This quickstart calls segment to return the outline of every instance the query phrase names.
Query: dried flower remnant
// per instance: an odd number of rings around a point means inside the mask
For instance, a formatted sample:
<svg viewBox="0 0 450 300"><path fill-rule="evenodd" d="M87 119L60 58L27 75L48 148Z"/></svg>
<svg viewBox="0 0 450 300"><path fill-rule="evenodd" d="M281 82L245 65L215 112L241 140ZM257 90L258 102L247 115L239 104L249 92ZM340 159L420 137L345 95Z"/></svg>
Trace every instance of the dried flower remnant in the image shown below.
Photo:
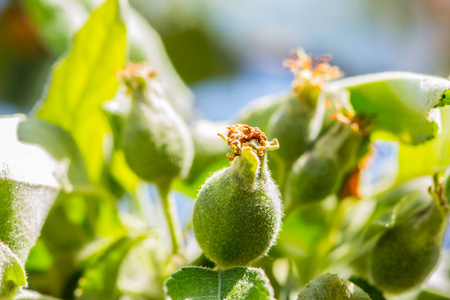
<svg viewBox="0 0 450 300"><path fill-rule="evenodd" d="M228 143L230 149L233 153L226 155L230 161L233 161L235 157L241 155L242 148L247 147L253 148L258 156L263 156L265 150L275 150L279 148L277 138L267 144L267 137L259 128L255 127L251 127L245 124L235 124L237 125L228 126L227 129L229 130L228 137L226 137L219 133L217 134L221 137Z"/></svg>
<svg viewBox="0 0 450 300"><path fill-rule="evenodd" d="M308 55L303 48L299 48L296 52L291 52L292 58L286 59L283 63L284 66L289 68L295 76L292 85L293 89L298 93L301 99L312 92L308 90L321 90L324 83L330 80L341 78L343 74L337 66L332 66L328 63L331 59L331 55L325 55L314 59L312 55Z"/></svg>

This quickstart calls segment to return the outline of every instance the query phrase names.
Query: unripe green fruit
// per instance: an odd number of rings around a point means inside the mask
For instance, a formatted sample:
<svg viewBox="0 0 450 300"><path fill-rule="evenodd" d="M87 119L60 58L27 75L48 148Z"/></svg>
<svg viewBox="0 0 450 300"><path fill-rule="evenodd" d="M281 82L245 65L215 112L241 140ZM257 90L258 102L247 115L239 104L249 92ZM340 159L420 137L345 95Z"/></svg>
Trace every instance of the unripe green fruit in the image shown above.
<svg viewBox="0 0 450 300"><path fill-rule="evenodd" d="M266 150L270 149L261 136L265 137L263 133L259 131L260 137L254 137L246 131L245 125L236 125L230 129L228 141L233 149L233 140L232 131L244 128L244 137L251 137L245 141L240 141L242 147L234 148L235 152L230 157L233 161L231 166L221 170L212 175L201 188L194 209L193 217L194 233L196 238L205 255L221 268L225 268L248 265L252 261L265 254L274 243L280 228L282 213L280 195L277 187L271 177L267 165ZM251 133L256 132L257 128L251 129Z"/></svg>
<svg viewBox="0 0 450 300"><path fill-rule="evenodd" d="M370 254L370 275L374 283L381 289L386 292L393 293L401 293L418 287L427 279L436 265L439 258L443 243L443 237L447 226L448 212L448 206L440 199L435 195L428 206L415 213L404 222L387 231L378 241L375 247Z"/></svg>
<svg viewBox="0 0 450 300"><path fill-rule="evenodd" d="M267 132L269 137L276 137L283 146L280 150L275 153L275 158L284 164L284 169L288 170L292 165L304 152L308 150L319 134L322 124L325 108L324 95L321 94L323 85L326 81L340 77L341 73L337 67L331 67L327 62L330 57L322 57L314 59L312 56L306 54L303 49L299 49L296 53L293 54L293 59L286 60L284 64L291 69L295 76L292 86L294 86L288 100L273 114L269 122Z"/></svg>
<svg viewBox="0 0 450 300"><path fill-rule="evenodd" d="M342 179L342 174L339 162L338 163L334 157L321 157L312 152L308 152L301 156L294 165L288 179L288 183L287 188L289 200L292 205L312 203L323 199L337 190L338 186Z"/></svg>
<svg viewBox="0 0 450 300"><path fill-rule="evenodd" d="M291 207L302 204L306 204L321 200L329 195L338 191L347 173L357 166L358 162L367 152L368 137L367 133L363 130L353 128L347 124L337 122L328 132L317 141L313 149L301 156L294 164L287 180L287 200Z"/></svg>
<svg viewBox="0 0 450 300"><path fill-rule="evenodd" d="M132 103L130 111L124 121L122 137L122 143L125 157L130 168L141 178L150 182L166 182L178 176L185 177L193 160L193 146L191 137L187 126L182 119L171 106L159 82L154 79L155 74L144 64L131 65L121 72L120 76L130 90L132 97Z"/></svg>
<svg viewBox="0 0 450 300"><path fill-rule="evenodd" d="M310 136L312 131L311 122L315 112L315 107L308 106L299 100L295 94L271 116L268 126L268 136L276 136L282 146L274 155L288 166L289 166L305 152L314 138L314 136Z"/></svg>

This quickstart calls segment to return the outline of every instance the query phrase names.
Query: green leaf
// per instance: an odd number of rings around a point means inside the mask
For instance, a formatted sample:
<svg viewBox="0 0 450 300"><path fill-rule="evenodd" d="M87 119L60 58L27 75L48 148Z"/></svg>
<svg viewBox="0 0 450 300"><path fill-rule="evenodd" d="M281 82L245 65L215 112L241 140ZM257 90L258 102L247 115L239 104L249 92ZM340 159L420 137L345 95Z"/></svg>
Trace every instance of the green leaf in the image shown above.
<svg viewBox="0 0 450 300"><path fill-rule="evenodd" d="M197 267L185 267L172 274L170 278L165 281L165 289L168 296L173 300L190 299L253 299L274 299L273 290L265 274L261 269L240 267L217 271L209 269Z"/></svg>
<svg viewBox="0 0 450 300"><path fill-rule="evenodd" d="M77 29L81 27L88 16L88 13L79 1L67 0L41 0L37 1L31 0L21 0L21 2L34 27L39 30L40 37L47 47L57 55L59 55L66 51L69 46L70 39Z"/></svg>
<svg viewBox="0 0 450 300"><path fill-rule="evenodd" d="M25 272L17 256L12 252L8 246L0 242L0 298L2 299L13 296L17 291L20 286L26 286L26 277Z"/></svg>
<svg viewBox="0 0 450 300"><path fill-rule="evenodd" d="M373 130L387 131L395 135L403 142L414 144L421 143L431 139L435 136L437 128L436 124L428 119L428 113L431 108L446 104L442 99L443 95L450 87L450 81L443 78L404 72L388 72L359 76L330 83L329 88L334 89L347 89L350 93L350 102L357 114L362 114L373 118L371 122Z"/></svg>
<svg viewBox="0 0 450 300"><path fill-rule="evenodd" d="M76 299L118 299L120 295L117 286L117 281L122 262L130 250L134 246L146 238L146 236L141 235L136 237L124 237L117 240L108 247L100 255L95 255L90 261L81 279L79 280L77 290L75 291Z"/></svg>
<svg viewBox="0 0 450 300"><path fill-rule="evenodd" d="M445 295L439 294L435 292L426 290L422 290L418 292L412 300L450 300L450 297Z"/></svg>
<svg viewBox="0 0 450 300"><path fill-rule="evenodd" d="M23 142L18 139L17 132L21 122L26 120L24 115L16 115L16 116L0 118L0 140L3 144L0 148L0 241L7 245L23 265L31 248L37 240L46 217L57 196L61 189L61 182L67 180L66 164L58 161L40 146Z"/></svg>
<svg viewBox="0 0 450 300"><path fill-rule="evenodd" d="M274 95L269 95L256 99L252 101L241 110L238 119L238 123L244 123L250 126L254 127L258 127L261 131L266 133L269 120L276 110L282 106L285 101L289 99L289 94L276 94ZM268 137L270 140L276 137Z"/></svg>
<svg viewBox="0 0 450 300"><path fill-rule="evenodd" d="M360 300L370 300L371 298L360 288L348 280L340 279L337 275L328 273L316 278L310 282L303 288L298 296L297 300L308 300L312 299L319 300L339 300L343 299Z"/></svg>
<svg viewBox="0 0 450 300"><path fill-rule="evenodd" d="M352 276L348 279L362 289L369 295L372 300L385 300L387 299L383 296L382 292L375 287L369 284L369 282L364 279L360 277L356 277Z"/></svg>
<svg viewBox="0 0 450 300"><path fill-rule="evenodd" d="M119 85L115 72L124 66L126 50L126 31L125 26L121 19L118 0L108 0L97 9L91 15L86 23L75 36L72 48L68 55L59 61L54 68L51 82L44 100L37 109L36 116L41 119L48 121L61 127L72 135L85 161L88 174L93 183L99 183L104 164L103 145L104 134L111 131L102 109L102 103L113 98Z"/></svg>
<svg viewBox="0 0 450 300"><path fill-rule="evenodd" d="M59 300L56 298L40 294L36 292L24 289L21 289L19 293L14 297L14 300Z"/></svg>
<svg viewBox="0 0 450 300"><path fill-rule="evenodd" d="M436 112L440 117L441 121L441 125L436 138L423 144L413 146L399 142L398 157L398 171L396 180L396 184L398 184L415 177L427 175L431 175L437 172L444 172L450 163L450 107L445 107L440 109Z"/></svg>
<svg viewBox="0 0 450 300"><path fill-rule="evenodd" d="M60 162L67 165L67 179L64 183L66 192L70 192L75 190L79 192L84 191L92 191L92 189L85 168L84 162L74 141L68 133L59 127L48 122L37 119L26 119L19 124L17 132L19 140L24 143L34 144L42 147L54 158Z"/></svg>
<svg viewBox="0 0 450 300"><path fill-rule="evenodd" d="M450 104L450 90L446 90L444 93L443 92L439 101L434 107L436 108L443 107Z"/></svg>
<svg viewBox="0 0 450 300"><path fill-rule="evenodd" d="M165 50L163 42L158 34L142 16L133 9L129 9L127 17L127 28L129 33L130 53L130 60L138 62L143 61L147 61L157 72L162 84L168 95L168 97L176 111L185 119L192 117L192 109L194 98L193 94L179 76L171 62L169 57Z"/></svg>

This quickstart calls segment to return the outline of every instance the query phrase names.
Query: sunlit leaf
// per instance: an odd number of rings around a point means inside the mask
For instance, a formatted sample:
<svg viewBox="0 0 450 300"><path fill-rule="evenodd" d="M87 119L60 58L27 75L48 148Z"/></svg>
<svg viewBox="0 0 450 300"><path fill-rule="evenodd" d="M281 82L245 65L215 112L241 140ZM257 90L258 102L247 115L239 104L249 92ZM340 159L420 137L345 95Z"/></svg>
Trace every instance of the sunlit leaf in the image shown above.
<svg viewBox="0 0 450 300"><path fill-rule="evenodd" d="M21 0L22 4L35 27L39 30L40 36L47 48L59 55L68 49L70 40L75 31L79 29L87 18L88 14L86 10L80 2L67 0L41 0L37 1L31 0Z"/></svg>
<svg viewBox="0 0 450 300"><path fill-rule="evenodd" d="M14 300L59 300L56 298L40 294L36 292L24 289L21 289L19 293L14 297Z"/></svg>
<svg viewBox="0 0 450 300"><path fill-rule="evenodd" d="M273 291L267 278L262 269L239 267L218 271L197 267L185 267L180 270L172 274L165 284L166 292L169 297L174 300L189 299L255 299L273 299Z"/></svg>
<svg viewBox="0 0 450 300"><path fill-rule="evenodd" d="M0 118L0 140L2 144L0 148L0 241L7 245L23 265L29 252L39 235L46 217L61 188L61 182L67 178L66 169L66 164L59 162L40 146L23 142L18 139L17 133L20 122L25 121L25 115Z"/></svg>
<svg viewBox="0 0 450 300"><path fill-rule="evenodd" d="M412 300L450 300L450 297L439 293L427 290L421 290L414 296L415 297L410 299Z"/></svg>
<svg viewBox="0 0 450 300"><path fill-rule="evenodd" d="M0 241L0 298L3 299L11 296L15 294L20 286L26 285L26 276L24 270L21 265L17 256L10 250L8 246L4 244Z"/></svg>
<svg viewBox="0 0 450 300"><path fill-rule="evenodd" d="M445 107L436 112L436 113L440 114L441 122L440 130L435 139L420 145L414 146L402 143L399 144L398 153L398 170L396 182L397 184L418 176L431 175L437 172L443 172L450 164L450 107Z"/></svg>
<svg viewBox="0 0 450 300"><path fill-rule="evenodd" d="M442 96L450 87L450 81L443 78L404 72L387 72L383 73L365 75L349 78L331 83L329 87L339 89L346 88L350 93L350 102L356 113L365 115L372 118L371 125L374 129L379 130L387 131L394 134L402 141L407 143L416 144L424 142L431 139L435 136L437 129L436 124L428 119L428 114L429 110L437 105L443 105Z"/></svg>
<svg viewBox="0 0 450 300"><path fill-rule="evenodd" d="M91 191L92 189L88 179L84 163L75 143L69 134L59 127L50 123L37 119L26 119L19 124L17 132L19 140L24 143L34 144L43 148L54 158L62 163L67 164L67 179L64 183L64 187L67 192L75 190L79 192L84 191Z"/></svg>
<svg viewBox="0 0 450 300"><path fill-rule="evenodd" d="M298 296L297 300L308 300L312 299L319 300L339 300L343 299L358 300L370 300L371 298L360 288L348 280L340 279L337 275L328 273L316 278L306 285L302 290Z"/></svg>
<svg viewBox="0 0 450 300"><path fill-rule="evenodd" d="M96 183L100 181L101 174L104 163L103 146L104 133L111 132L107 120L102 110L102 103L113 98L119 85L115 72L124 66L126 50L126 30L120 14L118 0L108 0L94 11L86 23L74 37L73 45L70 52L56 64L48 90L43 102L38 107L36 113L37 117L60 126L72 135L85 161L88 174L92 182Z"/></svg>
<svg viewBox="0 0 450 300"><path fill-rule="evenodd" d="M92 258L78 283L78 287L75 293L77 299L118 299L120 295L117 286L117 282L121 265L122 262L132 247L146 238L142 235L135 237L124 237L119 239L104 250L104 252Z"/></svg>

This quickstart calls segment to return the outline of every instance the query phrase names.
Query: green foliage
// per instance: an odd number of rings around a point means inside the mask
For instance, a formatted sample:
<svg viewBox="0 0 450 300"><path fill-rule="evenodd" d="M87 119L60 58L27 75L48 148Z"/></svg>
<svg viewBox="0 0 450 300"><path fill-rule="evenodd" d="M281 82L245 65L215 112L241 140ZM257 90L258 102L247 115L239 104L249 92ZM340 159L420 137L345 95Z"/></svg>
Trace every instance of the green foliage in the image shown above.
<svg viewBox="0 0 450 300"><path fill-rule="evenodd" d="M39 146L23 142L17 134L18 129L23 121L27 122L25 116L19 115L11 117L0 118L0 140L5 143L0 149L0 241L7 245L23 265L31 248L37 240L46 217L61 188L61 183L67 175L64 164L58 161ZM41 137L45 145L46 139ZM35 128L39 127L37 123Z"/></svg>
<svg viewBox="0 0 450 300"><path fill-rule="evenodd" d="M371 299L362 289L355 285L351 282L347 280L340 279L337 275L333 274L327 273L315 279L306 285L303 289L298 296L297 300L307 300L311 299L324 300L339 300L343 299L362 300L369 300Z"/></svg>
<svg viewBox="0 0 450 300"><path fill-rule="evenodd" d="M82 277L79 281L77 290L75 292L77 299L120 299L120 293L117 288L117 280L119 275L119 271L122 262L132 247L143 240L146 236L138 236L136 237L124 237L117 240L104 250L103 253L97 253L94 257L90 259Z"/></svg>
<svg viewBox="0 0 450 300"><path fill-rule="evenodd" d="M442 78L417 74L402 72L389 72L384 73L365 75L346 79L330 84L333 88L339 89L346 88L350 93L350 103L357 114L362 114L373 118L373 126L377 129L387 131L396 135L398 139L404 142L414 144L422 143L435 137L437 128L436 124L427 118L429 110L440 103L441 96L450 86L448 80Z"/></svg>
<svg viewBox="0 0 450 300"><path fill-rule="evenodd" d="M40 294L39 293L24 289L21 289L19 293L14 297L14 300L59 300L56 298Z"/></svg>
<svg viewBox="0 0 450 300"><path fill-rule="evenodd" d="M267 128L271 117L283 104L283 103L289 99L288 95L271 95L256 99L251 102L242 109L238 118L238 123L243 123L253 127L258 127L262 132L267 132ZM268 135L269 139L277 138L276 136L272 136Z"/></svg>
<svg viewBox="0 0 450 300"><path fill-rule="evenodd" d="M14 296L20 286L26 285L26 275L24 270L17 256L10 250L8 246L0 242L0 295L1 299L8 298Z"/></svg>
<svg viewBox="0 0 450 300"><path fill-rule="evenodd" d="M269 282L264 273L261 269L239 267L223 270L215 271L210 269L195 267L185 267L180 270L172 274L170 278L165 282L166 293L174 300L189 299L195 300L198 299L225 299L229 300L236 299L246 299L250 300L265 299L273 299L273 290Z"/></svg>
<svg viewBox="0 0 450 300"><path fill-rule="evenodd" d="M126 29L122 19L118 0L108 0L98 9L94 11L89 19L79 32L75 35L71 51L57 63L54 68L51 81L44 99L36 109L36 116L59 126L71 134L77 145L86 164L87 171L91 182L98 184L101 178L105 160L103 156L103 136L110 131L109 126L102 110L102 103L113 98L119 85L115 72L125 65Z"/></svg>

